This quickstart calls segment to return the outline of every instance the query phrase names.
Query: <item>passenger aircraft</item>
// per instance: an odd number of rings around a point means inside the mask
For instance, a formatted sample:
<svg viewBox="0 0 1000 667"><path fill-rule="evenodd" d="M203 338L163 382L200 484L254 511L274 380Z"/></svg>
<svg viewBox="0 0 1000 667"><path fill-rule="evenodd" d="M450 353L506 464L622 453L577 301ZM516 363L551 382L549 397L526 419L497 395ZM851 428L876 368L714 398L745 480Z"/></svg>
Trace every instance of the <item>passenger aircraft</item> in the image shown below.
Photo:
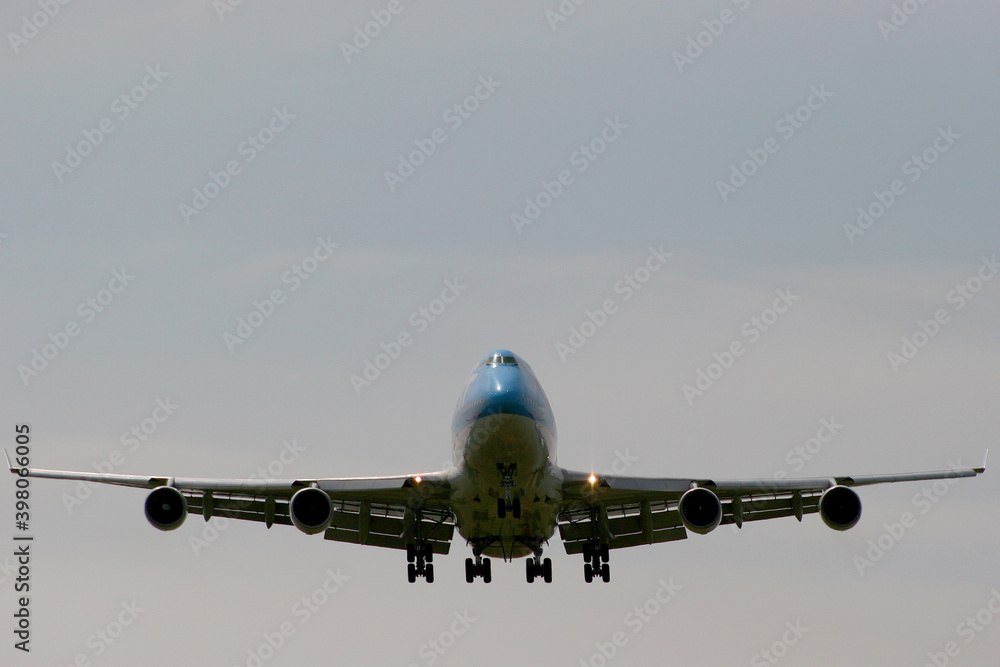
<svg viewBox="0 0 1000 667"><path fill-rule="evenodd" d="M552 582L552 560L541 555L557 528L567 554L583 553L585 581L610 581L609 552L613 549L684 539L688 533L707 534L723 523L740 526L749 521L817 513L829 527L841 531L854 527L861 515L861 500L850 487L881 483L975 476L985 471L985 458L982 467L922 473L793 479L719 480L708 478L659 478L606 475L566 470L556 465L556 428L549 402L529 364L511 352L500 348L481 360L468 378L453 417L453 466L445 470L404 476L267 480L191 478L41 470L7 466L22 476L76 480L152 489L145 502L145 517L158 530L178 529L188 513L200 514L207 521L214 516L294 526L308 534L321 534L329 540L406 550L409 580L434 581L433 555L448 553L455 529L471 546L473 558L466 558L466 581L492 581L490 556L508 561L526 556L526 579Z"/></svg>

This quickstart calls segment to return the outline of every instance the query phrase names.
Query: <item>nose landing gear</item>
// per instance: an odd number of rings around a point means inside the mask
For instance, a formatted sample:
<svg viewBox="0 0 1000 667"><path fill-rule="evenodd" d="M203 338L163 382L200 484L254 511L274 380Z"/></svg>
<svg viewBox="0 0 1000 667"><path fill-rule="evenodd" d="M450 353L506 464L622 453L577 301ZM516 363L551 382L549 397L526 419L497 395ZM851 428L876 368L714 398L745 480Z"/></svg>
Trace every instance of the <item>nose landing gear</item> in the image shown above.
<svg viewBox="0 0 1000 667"><path fill-rule="evenodd" d="M500 485L504 492L503 497L498 497L497 502L497 510L498 518L502 519L506 518L508 510L514 518L518 520L521 516L521 503L519 497L513 497L513 492L512 490L515 485L515 478L517 471L517 463L505 463L497 462L497 471L500 478Z"/></svg>
<svg viewBox="0 0 1000 667"><path fill-rule="evenodd" d="M513 518L518 519L521 517L521 505L520 498L516 497L512 498L507 498L499 497L497 500L497 510L498 518L505 519L509 510ZM508 488L507 494L509 497L510 493Z"/></svg>

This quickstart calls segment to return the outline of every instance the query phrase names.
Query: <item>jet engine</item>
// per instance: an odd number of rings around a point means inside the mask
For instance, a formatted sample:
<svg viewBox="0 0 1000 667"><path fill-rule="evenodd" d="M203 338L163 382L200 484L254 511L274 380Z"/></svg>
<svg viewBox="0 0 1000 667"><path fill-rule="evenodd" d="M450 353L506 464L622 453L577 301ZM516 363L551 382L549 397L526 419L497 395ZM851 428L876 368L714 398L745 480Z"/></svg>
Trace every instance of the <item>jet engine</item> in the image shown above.
<svg viewBox="0 0 1000 667"><path fill-rule="evenodd" d="M314 487L307 487L296 492L290 500L289 511L292 523L299 529L308 534L315 534L325 531L332 519L333 513L333 504L328 495L323 491Z"/></svg>
<svg viewBox="0 0 1000 667"><path fill-rule="evenodd" d="M826 525L835 530L842 531L847 530L856 525L860 518L862 507L860 499L856 492L845 486L836 485L827 489L821 496L819 502L819 512Z"/></svg>
<svg viewBox="0 0 1000 667"><path fill-rule="evenodd" d="M187 502L183 495L175 488L168 486L162 486L153 490L146 499L145 506L145 514L148 521L159 530L167 531L175 529L181 525L186 517L187 511Z"/></svg>
<svg viewBox="0 0 1000 667"><path fill-rule="evenodd" d="M702 487L698 487L687 490L681 497L678 503L678 508L683 525L690 531L700 534L707 534L718 526L722 518L722 507L719 498L709 489Z"/></svg>

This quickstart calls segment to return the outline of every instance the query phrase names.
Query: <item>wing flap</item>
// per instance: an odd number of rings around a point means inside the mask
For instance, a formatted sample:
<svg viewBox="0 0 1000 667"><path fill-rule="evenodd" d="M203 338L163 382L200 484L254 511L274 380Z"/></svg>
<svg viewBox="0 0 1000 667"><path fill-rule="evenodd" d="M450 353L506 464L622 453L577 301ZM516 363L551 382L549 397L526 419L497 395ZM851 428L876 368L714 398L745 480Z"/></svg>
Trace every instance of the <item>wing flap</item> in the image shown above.
<svg viewBox="0 0 1000 667"><path fill-rule="evenodd" d="M615 549L682 539L687 537L675 505L671 506L664 502L646 502L587 507L577 506L560 513L558 528L567 554L581 553L588 541L598 540L607 544L610 549Z"/></svg>
<svg viewBox="0 0 1000 667"><path fill-rule="evenodd" d="M811 514L819 512L818 504L821 493L817 492L800 492L798 501L795 493L764 496L748 496L740 497L739 501L732 499L722 502L723 512L723 517L721 521L723 525L776 518ZM738 506L740 511L740 521L737 521L736 510Z"/></svg>
<svg viewBox="0 0 1000 667"><path fill-rule="evenodd" d="M213 517L218 517L263 522L267 522L268 516L267 497L230 494L211 494L209 504L210 508L206 517L205 504L205 494L185 489L182 493L187 500L189 513L205 516L207 520ZM288 509L288 498L272 498L273 508L271 515L271 524L292 525Z"/></svg>
<svg viewBox="0 0 1000 667"><path fill-rule="evenodd" d="M610 549L616 549L683 539L687 538L687 531L681 520L676 502L652 501L642 501L621 504L601 503L590 506L576 504L560 514L558 526L567 554L582 553L588 541L599 541L607 544ZM739 496L722 498L722 524L740 524L744 522L817 513L821 491L815 490Z"/></svg>
<svg viewBox="0 0 1000 667"><path fill-rule="evenodd" d="M454 529L452 514L447 509L425 508L420 512L419 521L414 514L402 507L364 502L360 503L340 502L335 504L334 518L324 535L325 539L343 542L399 549L406 549L417 534L428 543L434 553L448 554Z"/></svg>

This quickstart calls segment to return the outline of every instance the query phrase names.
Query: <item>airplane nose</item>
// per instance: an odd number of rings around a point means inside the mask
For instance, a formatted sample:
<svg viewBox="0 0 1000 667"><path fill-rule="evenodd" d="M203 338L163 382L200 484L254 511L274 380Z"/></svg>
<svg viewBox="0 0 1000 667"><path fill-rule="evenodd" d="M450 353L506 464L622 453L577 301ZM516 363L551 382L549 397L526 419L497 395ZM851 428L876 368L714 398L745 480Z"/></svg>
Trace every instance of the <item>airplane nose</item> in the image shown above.
<svg viewBox="0 0 1000 667"><path fill-rule="evenodd" d="M518 367L501 367L493 368L491 376L491 386L483 412L489 414L518 414L527 415L531 414L525 402L526 386L523 375Z"/></svg>

